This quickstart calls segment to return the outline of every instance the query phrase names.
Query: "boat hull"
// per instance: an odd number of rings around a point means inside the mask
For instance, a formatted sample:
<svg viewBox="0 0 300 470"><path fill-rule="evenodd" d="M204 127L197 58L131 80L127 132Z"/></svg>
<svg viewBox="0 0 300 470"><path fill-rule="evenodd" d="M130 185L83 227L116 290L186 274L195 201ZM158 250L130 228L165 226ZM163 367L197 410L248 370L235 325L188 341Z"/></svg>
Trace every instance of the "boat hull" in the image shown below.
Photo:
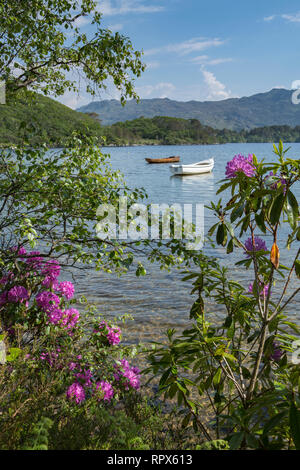
<svg viewBox="0 0 300 470"><path fill-rule="evenodd" d="M195 175L200 174L211 173L214 167L214 163L213 159L208 161L200 162L196 164L186 165L171 165L170 167L170 171L175 175L181 176L182 175Z"/></svg>
<svg viewBox="0 0 300 470"><path fill-rule="evenodd" d="M181 161L179 156L173 156L175 157L159 158L161 159L145 158L145 159L149 164L153 164L168 163L173 163Z"/></svg>

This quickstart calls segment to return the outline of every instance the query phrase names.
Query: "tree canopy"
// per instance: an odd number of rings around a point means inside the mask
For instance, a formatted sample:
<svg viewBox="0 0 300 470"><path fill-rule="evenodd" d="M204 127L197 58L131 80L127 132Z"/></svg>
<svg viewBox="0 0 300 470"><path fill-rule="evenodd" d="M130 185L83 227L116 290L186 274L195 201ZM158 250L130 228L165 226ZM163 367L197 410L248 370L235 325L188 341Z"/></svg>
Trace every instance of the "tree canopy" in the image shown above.
<svg viewBox="0 0 300 470"><path fill-rule="evenodd" d="M18 0L0 0L0 79L6 82L8 91L14 91L29 87L47 94L61 95L67 90L78 90L77 74L86 81L86 91L93 95L97 90L105 88L107 79L111 79L120 93L122 103L128 97L137 98L133 85L133 78L140 75L144 68L139 51L135 51L129 38L101 27L101 14L97 9L97 3L92 0L26 0L26 2ZM88 35L80 30L80 21L85 17L90 17L90 26Z"/></svg>

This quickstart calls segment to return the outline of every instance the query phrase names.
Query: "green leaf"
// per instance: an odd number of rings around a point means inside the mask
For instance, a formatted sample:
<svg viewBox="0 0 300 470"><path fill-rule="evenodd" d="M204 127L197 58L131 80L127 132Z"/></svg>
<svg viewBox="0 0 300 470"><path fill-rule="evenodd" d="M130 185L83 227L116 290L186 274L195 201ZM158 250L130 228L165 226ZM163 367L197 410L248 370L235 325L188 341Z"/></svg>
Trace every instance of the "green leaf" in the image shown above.
<svg viewBox="0 0 300 470"><path fill-rule="evenodd" d="M235 234L234 235L234 230L231 224L227 221L225 221L225 225L231 237L234 238Z"/></svg>
<svg viewBox="0 0 300 470"><path fill-rule="evenodd" d="M289 190L287 195L288 199L288 201L292 209L294 221L296 222L298 220L299 212L299 207L298 202L296 198L293 193Z"/></svg>
<svg viewBox="0 0 300 470"><path fill-rule="evenodd" d="M300 410L297 409L294 402L291 402L290 409L289 417L289 421L291 433L295 446L297 450L300 450Z"/></svg>
<svg viewBox="0 0 300 470"><path fill-rule="evenodd" d="M245 203L241 204L239 204L231 213L231 214L230 218L231 222L235 222L234 221L242 216L244 211Z"/></svg>
<svg viewBox="0 0 300 470"><path fill-rule="evenodd" d="M229 254L233 252L234 246L233 239L231 239L228 244L227 249L227 254Z"/></svg>
<svg viewBox="0 0 300 470"><path fill-rule="evenodd" d="M219 245L223 245L225 240L226 232L225 226L223 223L219 225L217 232L216 238L217 242Z"/></svg>
<svg viewBox="0 0 300 470"><path fill-rule="evenodd" d="M288 411L286 410L275 415L265 424L263 432L263 436L268 436L269 432L275 427L279 426L283 419L287 414Z"/></svg>
<svg viewBox="0 0 300 470"><path fill-rule="evenodd" d="M284 196L281 192L275 199L272 205L270 215L270 221L272 225L276 225L279 221L281 214L283 205L284 197Z"/></svg>
<svg viewBox="0 0 300 470"><path fill-rule="evenodd" d="M220 383L222 371L221 368L219 368L213 378L213 385L216 386Z"/></svg>
<svg viewBox="0 0 300 470"><path fill-rule="evenodd" d="M264 221L264 216L263 212L259 212L261 213L255 215L255 219L256 223L260 230L264 233L266 233L266 229Z"/></svg>
<svg viewBox="0 0 300 470"><path fill-rule="evenodd" d="M17 359L20 354L21 354L22 350L18 348L10 348L6 357L7 362L12 362Z"/></svg>
<svg viewBox="0 0 300 470"><path fill-rule="evenodd" d="M295 263L295 271L298 278L300 278L300 261L298 260L296 260Z"/></svg>
<svg viewBox="0 0 300 470"><path fill-rule="evenodd" d="M242 443L245 436L244 432L239 432L237 433L236 433L231 437L229 441L229 445L231 450L235 450L239 449Z"/></svg>

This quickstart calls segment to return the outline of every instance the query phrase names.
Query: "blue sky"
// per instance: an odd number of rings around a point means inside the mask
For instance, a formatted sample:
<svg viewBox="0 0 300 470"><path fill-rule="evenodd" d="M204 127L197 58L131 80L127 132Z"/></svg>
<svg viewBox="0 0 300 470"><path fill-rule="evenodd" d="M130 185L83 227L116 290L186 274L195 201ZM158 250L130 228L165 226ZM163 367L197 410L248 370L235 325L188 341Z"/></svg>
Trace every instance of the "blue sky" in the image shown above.
<svg viewBox="0 0 300 470"><path fill-rule="evenodd" d="M277 87L291 88L293 81L300 80L300 0L255 0L251 2L230 0L99 0L99 9L103 14L103 25L130 37L135 48L144 51L144 61L147 65L147 70L136 82L136 88L141 98L167 97L181 101L196 100L217 100L233 97L247 96ZM68 93L59 100L74 108L93 100L82 91L79 97ZM119 94L110 86L107 93L101 92L101 99L117 98ZM90 31L89 19L85 18L81 26L83 31Z"/></svg>

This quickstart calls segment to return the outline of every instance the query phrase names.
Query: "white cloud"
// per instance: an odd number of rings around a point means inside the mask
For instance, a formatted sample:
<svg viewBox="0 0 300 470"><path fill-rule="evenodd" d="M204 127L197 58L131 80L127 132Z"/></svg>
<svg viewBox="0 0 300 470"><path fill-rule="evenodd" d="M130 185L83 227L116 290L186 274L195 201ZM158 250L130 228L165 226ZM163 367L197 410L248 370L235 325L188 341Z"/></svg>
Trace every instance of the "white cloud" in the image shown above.
<svg viewBox="0 0 300 470"><path fill-rule="evenodd" d="M231 92L228 90L226 90L226 86L224 84L217 80L216 76L213 73L203 69L202 72L205 84L206 84L207 88L207 95L206 99L209 100L219 100L226 99L231 97Z"/></svg>
<svg viewBox="0 0 300 470"><path fill-rule="evenodd" d="M211 38L213 39L205 38L193 38L179 43L171 44L157 48L150 49L145 51L144 54L145 56L154 55L158 53L167 52L174 52L183 55L189 54L193 52L201 51L207 49L211 47L216 47L224 44L225 41L221 40L218 38Z"/></svg>
<svg viewBox="0 0 300 470"><path fill-rule="evenodd" d="M281 15L282 18L290 22L294 22L299 23L300 21L300 11L294 14L285 14Z"/></svg>
<svg viewBox="0 0 300 470"><path fill-rule="evenodd" d="M146 64L146 68L147 70L151 70L159 68L160 64L158 61L150 61L152 62L147 62Z"/></svg>
<svg viewBox="0 0 300 470"><path fill-rule="evenodd" d="M232 58L223 58L211 59L206 55L200 55L202 56L198 56L191 59L191 62L202 65L212 65L210 66L216 65L220 65L218 64L233 62L234 59Z"/></svg>
<svg viewBox="0 0 300 470"><path fill-rule="evenodd" d="M97 9L105 16L111 16L127 14L132 13L153 13L163 11L165 8L159 5L151 5L147 4L144 0L100 0Z"/></svg>
<svg viewBox="0 0 300 470"><path fill-rule="evenodd" d="M91 23L91 18L87 16L81 16L74 21L75 26L80 27L84 26L90 23Z"/></svg>
<svg viewBox="0 0 300 470"><path fill-rule="evenodd" d="M298 23L300 23L300 11L297 12L293 14L288 14L274 15L268 16L263 18L263 21L267 22L271 22L272 21L277 17L278 17L285 20L289 22Z"/></svg>
<svg viewBox="0 0 300 470"><path fill-rule="evenodd" d="M266 22L270 22L274 20L276 16L277 15L270 15L272 16L265 17L262 19Z"/></svg>
<svg viewBox="0 0 300 470"><path fill-rule="evenodd" d="M108 29L112 31L113 32L121 31L123 28L123 24L119 23L118 24L114 24L108 25Z"/></svg>
<svg viewBox="0 0 300 470"><path fill-rule="evenodd" d="M138 94L141 98L164 98L169 97L171 96L174 91L175 93L176 88L172 83L168 82L161 82L155 85L147 85L135 88Z"/></svg>
<svg viewBox="0 0 300 470"><path fill-rule="evenodd" d="M63 96L58 98L54 97L53 98L53 99L58 100L63 104L67 106L72 109L76 109L87 104L91 101L91 97L92 96L83 94L77 95L79 94L71 91L67 91Z"/></svg>

